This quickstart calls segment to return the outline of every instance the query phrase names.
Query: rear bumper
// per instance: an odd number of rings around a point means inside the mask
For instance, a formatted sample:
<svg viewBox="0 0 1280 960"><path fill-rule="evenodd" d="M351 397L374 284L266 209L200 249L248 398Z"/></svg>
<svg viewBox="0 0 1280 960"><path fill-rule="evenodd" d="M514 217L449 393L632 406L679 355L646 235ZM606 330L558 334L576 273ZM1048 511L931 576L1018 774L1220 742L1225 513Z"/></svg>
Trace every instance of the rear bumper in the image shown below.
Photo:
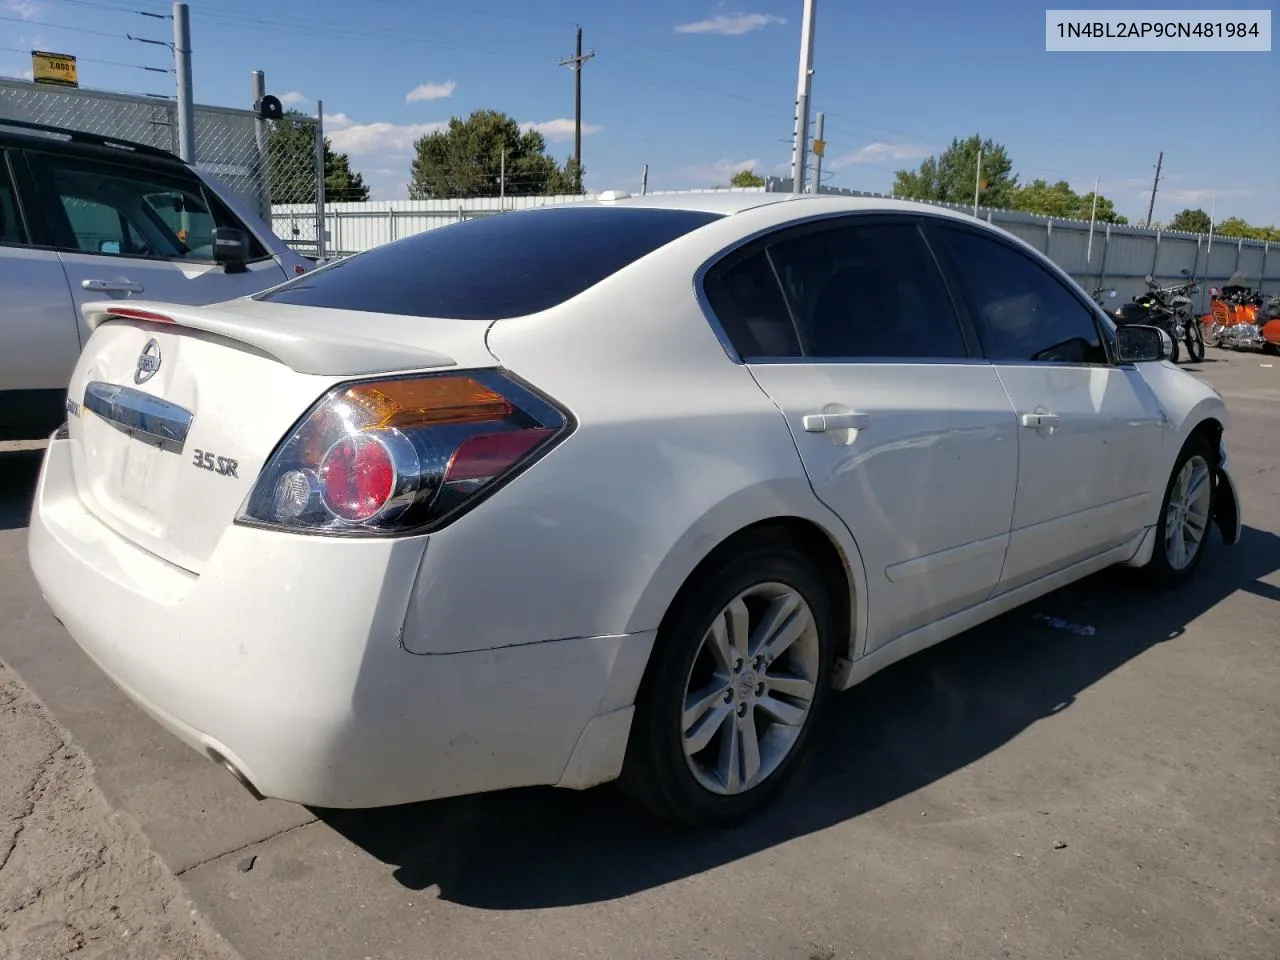
<svg viewBox="0 0 1280 960"><path fill-rule="evenodd" d="M207 756L230 763L262 795L323 807L379 806L524 785L588 786L617 775L625 746L634 692L652 643L653 633L568 639L449 655L412 655L401 646L401 632L427 539L350 541L230 527L200 576L173 566L115 534L83 507L74 489L68 441L54 439L48 449L38 483L29 537L30 562L47 602L79 645L121 689L171 732ZM486 637L481 611L474 620L477 637Z"/></svg>

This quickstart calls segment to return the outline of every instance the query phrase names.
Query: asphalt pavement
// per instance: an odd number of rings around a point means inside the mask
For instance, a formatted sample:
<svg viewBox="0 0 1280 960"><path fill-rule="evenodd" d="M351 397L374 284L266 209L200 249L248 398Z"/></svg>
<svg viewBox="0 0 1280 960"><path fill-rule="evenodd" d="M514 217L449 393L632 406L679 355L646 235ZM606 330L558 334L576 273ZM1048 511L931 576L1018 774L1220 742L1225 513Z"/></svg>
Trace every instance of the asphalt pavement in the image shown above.
<svg viewBox="0 0 1280 960"><path fill-rule="evenodd" d="M1228 550L1215 538L1193 584L1174 594L1152 594L1114 570L1074 585L897 665L835 700L808 765L774 809L734 829L694 834L657 823L605 787L582 793L522 790L363 812L320 811L251 797L227 775L156 727L96 671L47 612L27 566L24 530L40 451L0 453L0 658L24 680L87 754L106 801L132 818L204 916L248 960L368 960L507 957L816 958L1266 958L1280 958L1280 448L1280 358L1214 351L1193 370L1222 390L1231 408L1230 452L1245 511L1242 543Z"/></svg>

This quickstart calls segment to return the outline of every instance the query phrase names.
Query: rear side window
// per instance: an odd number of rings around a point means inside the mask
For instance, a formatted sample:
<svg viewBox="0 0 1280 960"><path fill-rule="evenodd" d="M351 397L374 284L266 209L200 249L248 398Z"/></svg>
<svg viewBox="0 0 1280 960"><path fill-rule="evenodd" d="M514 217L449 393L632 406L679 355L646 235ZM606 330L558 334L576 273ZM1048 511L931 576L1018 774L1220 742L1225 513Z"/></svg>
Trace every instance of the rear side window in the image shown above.
<svg viewBox="0 0 1280 960"><path fill-rule="evenodd" d="M260 301L415 316L484 320L511 318L549 309L573 297L645 255L723 215L694 211L641 208L579 207L500 214L423 232L338 262L257 296Z"/></svg>
<svg viewBox="0 0 1280 960"><path fill-rule="evenodd" d="M27 240L19 212L15 190L8 166L5 154L0 151L0 242L14 244L25 244Z"/></svg>

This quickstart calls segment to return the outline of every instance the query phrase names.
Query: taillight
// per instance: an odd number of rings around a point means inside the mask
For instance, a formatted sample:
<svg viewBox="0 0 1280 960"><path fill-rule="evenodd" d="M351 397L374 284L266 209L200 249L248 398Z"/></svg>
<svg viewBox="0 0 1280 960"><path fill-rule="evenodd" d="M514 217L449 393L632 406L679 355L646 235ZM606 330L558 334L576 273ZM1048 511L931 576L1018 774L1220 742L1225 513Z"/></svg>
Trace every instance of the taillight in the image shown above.
<svg viewBox="0 0 1280 960"><path fill-rule="evenodd" d="M357 535L412 533L436 528L475 504L552 448L573 427L570 416L502 371L483 371L378 379L339 385L322 397L269 459L236 522L308 532Z"/></svg>

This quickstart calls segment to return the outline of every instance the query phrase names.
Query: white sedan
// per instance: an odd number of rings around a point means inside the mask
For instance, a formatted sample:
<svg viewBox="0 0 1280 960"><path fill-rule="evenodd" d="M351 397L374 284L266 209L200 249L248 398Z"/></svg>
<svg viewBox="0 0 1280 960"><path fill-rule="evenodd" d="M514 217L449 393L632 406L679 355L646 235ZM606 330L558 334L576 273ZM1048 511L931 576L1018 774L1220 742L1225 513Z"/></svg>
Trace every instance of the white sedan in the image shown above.
<svg viewBox="0 0 1280 960"><path fill-rule="evenodd" d="M1228 544L1240 538L1240 510L1223 443L1228 414L1218 393L1167 362L1172 342L1155 328L1117 329L1065 273L1022 241L959 212L890 200L733 194L609 199L507 214L423 233L336 263L254 296L207 307L135 302L86 305L92 332L69 386L67 422L48 445L30 524L30 561L49 605L85 652L153 717L259 794L324 807L375 806L526 785L583 788L613 780L659 814L697 824L733 819L764 803L792 774L828 698L892 663L1090 573L1121 563L1174 586L1197 568L1214 522Z"/></svg>

